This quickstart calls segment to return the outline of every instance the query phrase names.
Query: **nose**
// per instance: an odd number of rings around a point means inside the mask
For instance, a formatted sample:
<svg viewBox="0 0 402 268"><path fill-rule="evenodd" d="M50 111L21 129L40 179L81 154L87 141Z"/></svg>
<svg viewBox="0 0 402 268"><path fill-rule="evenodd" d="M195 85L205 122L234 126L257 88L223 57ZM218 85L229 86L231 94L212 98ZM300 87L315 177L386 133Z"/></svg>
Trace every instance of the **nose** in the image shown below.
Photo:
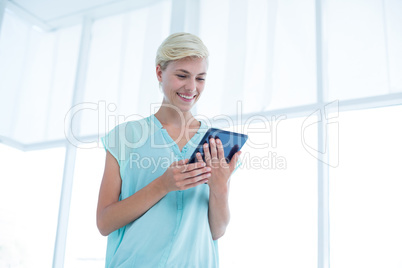
<svg viewBox="0 0 402 268"><path fill-rule="evenodd" d="M186 84L186 91L195 91L196 89L196 79L194 78L192 78L188 80Z"/></svg>

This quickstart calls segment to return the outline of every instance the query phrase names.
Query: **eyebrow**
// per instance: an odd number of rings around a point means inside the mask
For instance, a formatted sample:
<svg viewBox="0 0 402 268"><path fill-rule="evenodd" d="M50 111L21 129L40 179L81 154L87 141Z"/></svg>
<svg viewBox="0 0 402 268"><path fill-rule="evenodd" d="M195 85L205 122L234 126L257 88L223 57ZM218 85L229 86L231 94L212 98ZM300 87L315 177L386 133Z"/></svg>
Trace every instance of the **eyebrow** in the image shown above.
<svg viewBox="0 0 402 268"><path fill-rule="evenodd" d="M192 74L186 70L182 69L178 69L175 71L180 71L185 73L188 74ZM205 71L204 73L197 74L200 75L206 75Z"/></svg>

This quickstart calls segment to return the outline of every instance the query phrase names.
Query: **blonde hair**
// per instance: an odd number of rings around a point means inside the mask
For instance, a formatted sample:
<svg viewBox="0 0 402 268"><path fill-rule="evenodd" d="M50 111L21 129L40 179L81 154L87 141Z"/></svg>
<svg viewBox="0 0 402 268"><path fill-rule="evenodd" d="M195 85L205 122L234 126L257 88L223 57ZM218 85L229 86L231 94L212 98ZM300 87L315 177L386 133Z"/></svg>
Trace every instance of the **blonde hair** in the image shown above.
<svg viewBox="0 0 402 268"><path fill-rule="evenodd" d="M160 65L162 70L165 70L168 65L171 61L179 60L186 57L190 57L203 58L208 59L209 53L207 48L204 44L200 38L192 34L188 33L181 32L172 34L164 40L158 49L155 61L156 66Z"/></svg>

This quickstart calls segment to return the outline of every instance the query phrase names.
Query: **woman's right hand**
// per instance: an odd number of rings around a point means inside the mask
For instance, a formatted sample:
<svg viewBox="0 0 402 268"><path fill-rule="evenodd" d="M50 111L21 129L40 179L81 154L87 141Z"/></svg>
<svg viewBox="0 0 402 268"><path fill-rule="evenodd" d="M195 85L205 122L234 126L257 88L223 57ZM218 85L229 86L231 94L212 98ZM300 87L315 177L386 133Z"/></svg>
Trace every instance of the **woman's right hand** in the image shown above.
<svg viewBox="0 0 402 268"><path fill-rule="evenodd" d="M165 172L160 178L167 192L175 191L180 190L185 190L202 184L207 182L211 174L211 168L207 167L205 162L199 162L188 164L189 159L183 159L185 160L176 161L171 164Z"/></svg>

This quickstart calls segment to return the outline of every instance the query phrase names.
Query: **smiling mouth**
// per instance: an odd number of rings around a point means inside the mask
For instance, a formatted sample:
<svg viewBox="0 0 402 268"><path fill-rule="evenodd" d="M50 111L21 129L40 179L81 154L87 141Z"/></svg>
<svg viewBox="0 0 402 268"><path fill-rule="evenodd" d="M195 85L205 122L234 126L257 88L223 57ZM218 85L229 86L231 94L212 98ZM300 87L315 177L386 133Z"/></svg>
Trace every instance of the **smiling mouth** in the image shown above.
<svg viewBox="0 0 402 268"><path fill-rule="evenodd" d="M197 96L195 95L190 96L178 93L176 94L178 95L182 98L186 100L191 100L195 98Z"/></svg>

